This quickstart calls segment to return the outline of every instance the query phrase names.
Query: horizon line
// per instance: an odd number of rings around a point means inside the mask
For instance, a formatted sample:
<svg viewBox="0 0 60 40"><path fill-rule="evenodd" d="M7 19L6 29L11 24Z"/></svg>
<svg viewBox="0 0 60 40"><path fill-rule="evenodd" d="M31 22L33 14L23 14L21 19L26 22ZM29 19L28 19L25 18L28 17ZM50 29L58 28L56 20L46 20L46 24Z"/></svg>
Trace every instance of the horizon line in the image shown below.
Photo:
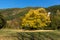
<svg viewBox="0 0 60 40"><path fill-rule="evenodd" d="M4 8L0 8L1 9L5 9L16 8L27 8L32 7L30 8L35 7L45 8L52 7L50 6L46 7L36 6L28 6L24 7L12 7ZM54 6L59 6L57 5L51 5Z"/></svg>

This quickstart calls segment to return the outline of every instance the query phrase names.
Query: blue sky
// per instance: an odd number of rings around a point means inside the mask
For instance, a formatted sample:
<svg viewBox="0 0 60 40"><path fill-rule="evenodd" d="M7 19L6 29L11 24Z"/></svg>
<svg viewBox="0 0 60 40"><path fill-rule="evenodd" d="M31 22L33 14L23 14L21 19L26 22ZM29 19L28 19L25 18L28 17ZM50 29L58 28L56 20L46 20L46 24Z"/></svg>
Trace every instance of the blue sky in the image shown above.
<svg viewBox="0 0 60 40"><path fill-rule="evenodd" d="M31 7L48 7L54 5L60 5L60 0L0 0L0 9L5 8L18 8Z"/></svg>

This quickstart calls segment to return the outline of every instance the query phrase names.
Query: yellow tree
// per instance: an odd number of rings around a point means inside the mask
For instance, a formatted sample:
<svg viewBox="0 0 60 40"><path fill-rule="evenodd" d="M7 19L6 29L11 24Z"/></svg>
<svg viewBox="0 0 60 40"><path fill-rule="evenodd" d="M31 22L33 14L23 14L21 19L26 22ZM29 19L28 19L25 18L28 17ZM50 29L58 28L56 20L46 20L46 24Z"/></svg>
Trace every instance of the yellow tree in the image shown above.
<svg viewBox="0 0 60 40"><path fill-rule="evenodd" d="M51 21L50 20L50 16L49 18L48 14L44 8L39 8L41 9L35 9L37 10L32 9L26 14L25 15L25 16L22 20L22 27L25 27L28 28L26 27L31 28L41 28L47 26Z"/></svg>

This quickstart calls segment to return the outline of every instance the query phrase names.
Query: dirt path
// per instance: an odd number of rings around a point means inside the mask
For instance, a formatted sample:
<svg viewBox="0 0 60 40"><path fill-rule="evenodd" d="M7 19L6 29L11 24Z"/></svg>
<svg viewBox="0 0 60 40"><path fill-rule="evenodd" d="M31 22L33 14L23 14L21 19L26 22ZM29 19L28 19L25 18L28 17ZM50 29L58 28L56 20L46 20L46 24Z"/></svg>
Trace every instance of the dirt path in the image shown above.
<svg viewBox="0 0 60 40"><path fill-rule="evenodd" d="M22 30L10 29L3 29L1 30L6 31L17 32L51 32L55 30Z"/></svg>

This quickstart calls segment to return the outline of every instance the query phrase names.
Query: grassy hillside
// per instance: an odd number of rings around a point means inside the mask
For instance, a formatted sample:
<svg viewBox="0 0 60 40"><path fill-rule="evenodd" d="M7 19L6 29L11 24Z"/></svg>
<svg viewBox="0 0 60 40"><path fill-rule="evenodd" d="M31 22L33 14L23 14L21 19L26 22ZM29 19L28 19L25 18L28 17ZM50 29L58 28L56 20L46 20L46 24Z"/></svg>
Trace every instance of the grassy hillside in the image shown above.
<svg viewBox="0 0 60 40"><path fill-rule="evenodd" d="M24 31L20 32L8 30L7 31L3 30L0 30L0 40L2 39L3 40L60 40L60 31L54 30L56 31L47 31L47 29L45 33L45 31L41 32L43 31L37 32L22 32Z"/></svg>
<svg viewBox="0 0 60 40"><path fill-rule="evenodd" d="M60 40L60 30L53 30L53 31L50 31L50 30L49 31L48 30L43 30L42 32L40 29L39 31L35 31L35 30L30 30L29 31L27 30L27 32L25 30L23 31L23 30L20 30L21 19L30 9L37 9L41 7L11 8L10 9L0 9L0 12L4 16L4 18L7 22L6 26L4 28L9 28L9 29L2 29L0 30L0 40ZM55 6L51 6L51 7L46 8L47 9L47 11L56 12L57 9L59 9L60 7L59 5L58 8L56 9L56 7ZM52 9L54 10L52 11ZM55 27L55 26L52 26ZM53 14L55 14L53 13ZM10 28L12 28L10 29ZM55 9L56 9L56 10ZM52 15L53 16L53 15ZM48 29L48 28L47 28ZM19 29L19 30L18 29Z"/></svg>
<svg viewBox="0 0 60 40"><path fill-rule="evenodd" d="M13 8L11 9L4 9L0 12L6 19L7 20L12 20L16 18L16 16L20 15L21 16L24 11L28 9L23 9L17 8Z"/></svg>
<svg viewBox="0 0 60 40"><path fill-rule="evenodd" d="M26 13L29 12L30 9L37 9L42 7L27 7L25 8L12 8L4 9L0 9L0 13L3 15L7 22L7 26L4 28L13 28L11 29L15 28L13 29L19 29L20 28L21 20ZM56 14L56 10L60 10L60 5L54 5L56 6L51 6L47 8L45 8L46 10L52 12L51 14L51 19L55 19L52 17L53 16ZM54 15L52 15L52 14L53 14Z"/></svg>
<svg viewBox="0 0 60 40"><path fill-rule="evenodd" d="M27 7L25 8L13 8L5 9L1 9L0 12L2 15L5 15L3 16L7 19L5 20L12 20L16 18L18 18L25 15L30 9L37 9L41 7Z"/></svg>
<svg viewBox="0 0 60 40"><path fill-rule="evenodd" d="M16 27L16 26L20 26L21 23L21 19L30 9L36 9L40 7L26 7L26 8L9 8L9 9L1 9L0 12L4 17L6 19L7 22L7 26L8 26L7 28L12 28L12 29L15 28L15 29L18 29L19 27ZM17 24L16 23L17 22ZM13 23L12 23L13 22ZM11 25L12 24L12 25Z"/></svg>
<svg viewBox="0 0 60 40"><path fill-rule="evenodd" d="M60 5L53 5L55 6L51 6L47 8L49 11L50 12L56 13L57 10L60 10Z"/></svg>
<svg viewBox="0 0 60 40"><path fill-rule="evenodd" d="M24 8L12 8L4 9L0 9L0 14L1 12L2 16L3 14L7 21L8 20L12 20L16 18L19 18L20 16L24 16L26 12L27 13L30 9L37 9L42 7L26 7ZM51 6L47 8L46 9L46 10L52 12L56 12L56 10L60 10L60 5L53 5L55 6Z"/></svg>

